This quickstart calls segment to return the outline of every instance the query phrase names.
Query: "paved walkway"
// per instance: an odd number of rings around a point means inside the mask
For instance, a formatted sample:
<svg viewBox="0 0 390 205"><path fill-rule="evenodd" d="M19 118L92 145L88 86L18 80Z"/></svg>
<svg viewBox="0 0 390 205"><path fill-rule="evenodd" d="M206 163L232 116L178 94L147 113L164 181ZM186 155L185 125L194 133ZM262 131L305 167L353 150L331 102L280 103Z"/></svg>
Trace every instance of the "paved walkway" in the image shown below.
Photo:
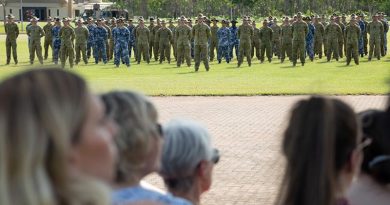
<svg viewBox="0 0 390 205"><path fill-rule="evenodd" d="M152 98L159 110L161 123L173 118L190 118L205 124L209 129L213 137L215 146L221 150L222 156L220 163L215 168L213 186L202 198L202 204L213 205L228 205L232 204L249 205L271 205L276 197L283 172L284 161L280 153L281 134L286 126L286 119L292 105L298 100L307 97L303 96L291 96L268 97L161 97ZM344 96L338 97L353 106L357 112L369 108L383 108L386 103L386 97L380 96ZM150 176L147 181L159 187L163 187L162 181L157 176Z"/></svg>

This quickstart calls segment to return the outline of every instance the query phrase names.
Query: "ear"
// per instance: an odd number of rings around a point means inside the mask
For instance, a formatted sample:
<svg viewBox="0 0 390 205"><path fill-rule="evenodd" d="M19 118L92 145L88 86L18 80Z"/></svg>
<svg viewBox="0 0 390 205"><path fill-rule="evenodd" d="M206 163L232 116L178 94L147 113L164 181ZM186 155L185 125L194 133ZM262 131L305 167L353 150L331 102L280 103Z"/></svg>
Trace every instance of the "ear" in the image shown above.
<svg viewBox="0 0 390 205"><path fill-rule="evenodd" d="M346 171L347 171L353 175L358 174L363 159L362 158L362 151L355 149L351 154L348 165L347 164Z"/></svg>
<svg viewBox="0 0 390 205"><path fill-rule="evenodd" d="M197 176L200 178L205 178L203 177L207 176L207 172L208 162L204 160L203 160L199 163L197 171Z"/></svg>

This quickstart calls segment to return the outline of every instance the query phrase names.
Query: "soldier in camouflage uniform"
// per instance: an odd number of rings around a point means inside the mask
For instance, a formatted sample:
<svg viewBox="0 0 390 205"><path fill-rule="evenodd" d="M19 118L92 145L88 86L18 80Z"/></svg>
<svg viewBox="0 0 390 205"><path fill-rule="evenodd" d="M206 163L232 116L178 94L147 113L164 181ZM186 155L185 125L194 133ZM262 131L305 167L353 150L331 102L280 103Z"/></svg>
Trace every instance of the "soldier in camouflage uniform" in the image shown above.
<svg viewBox="0 0 390 205"><path fill-rule="evenodd" d="M323 39L324 54L326 57L327 51L327 46L328 48L327 41L327 35L325 35L325 31L324 29ZM325 29L329 24L330 23L326 22L326 18L325 15L322 15L321 22L323 24L324 28Z"/></svg>
<svg viewBox="0 0 390 205"><path fill-rule="evenodd" d="M55 24L53 28L52 29L52 40L53 58L53 62L56 64L58 64L58 61L60 56L60 52L61 42L60 35L59 35L61 27L61 20L58 18L55 19Z"/></svg>
<svg viewBox="0 0 390 205"><path fill-rule="evenodd" d="M99 56L101 53L103 62L105 65L107 62L106 45L106 41L108 36L107 31L104 27L103 24L103 19L98 19L98 25L97 27L93 29L93 38L94 52L95 64L98 64L99 60Z"/></svg>
<svg viewBox="0 0 390 205"><path fill-rule="evenodd" d="M345 48L344 44L345 40L345 25L340 21L340 17L336 15L336 22L340 27L342 31L342 37L340 37L338 42L339 44L339 54L340 58L343 58L343 53L345 52Z"/></svg>
<svg viewBox="0 0 390 205"><path fill-rule="evenodd" d="M322 58L323 50L322 51L324 37L325 29L324 25L320 22L319 23L319 18L318 16L314 18L314 25L315 29L314 38L314 49L315 55L318 55L320 60Z"/></svg>
<svg viewBox="0 0 390 205"><path fill-rule="evenodd" d="M114 53L114 49L115 45L114 44L114 40L112 36L112 34L110 39L109 37L109 48L108 52L109 50L108 59L110 59L110 61L113 57ZM111 29L111 35L113 32L113 28L114 30L117 26L116 20L117 22L117 20L114 16L111 20L110 31Z"/></svg>
<svg viewBox="0 0 390 205"><path fill-rule="evenodd" d="M215 18L214 17L211 21L213 24L210 29L211 29L211 33L210 48L210 61L213 61L214 59L215 53L215 49L218 54L218 41L217 32L219 28L217 24L219 21Z"/></svg>
<svg viewBox="0 0 390 205"><path fill-rule="evenodd" d="M256 27L256 22L254 21L252 21L252 25L254 32L254 34L252 40L252 48L251 57L253 58L256 51L256 56L259 61L260 59L260 39L259 35L260 29Z"/></svg>
<svg viewBox="0 0 390 205"><path fill-rule="evenodd" d="M95 25L92 17L89 17L87 23L88 21L88 25L87 27L89 32L89 36L87 44L87 58L89 59L91 56L91 50L93 50L92 53L94 54L95 51L94 50L93 36L94 30L96 27L96 25Z"/></svg>
<svg viewBox="0 0 390 205"><path fill-rule="evenodd" d="M365 53L364 50L364 33L366 33L366 27L364 21L362 21L361 16L361 14L357 16L357 21L360 28L361 33L360 31L359 42L359 55L360 53L361 57L363 57Z"/></svg>
<svg viewBox="0 0 390 205"><path fill-rule="evenodd" d="M367 31L368 27L368 23L365 19L365 15L363 12L360 16L361 20L364 22L365 26L365 31L363 33L363 40L364 54L367 55L368 55L369 50L368 49L368 33Z"/></svg>
<svg viewBox="0 0 390 205"><path fill-rule="evenodd" d="M264 20L263 22L263 26L261 27L259 32L260 44L260 62L263 63L264 61L264 57L266 52L267 53L267 57L269 62L273 61L272 60L272 46L273 34L273 30L268 26L270 25L267 20Z"/></svg>
<svg viewBox="0 0 390 205"><path fill-rule="evenodd" d="M40 63L43 64L42 49L41 43L41 39L45 34L42 28L38 25L37 26L38 19L37 17L33 17L31 20L32 25L28 28L27 33L27 34L30 38L30 60L30 64L33 64L35 56L35 51Z"/></svg>
<svg viewBox="0 0 390 205"><path fill-rule="evenodd" d="M194 38L194 43L195 47L194 49L195 67L195 71L196 73L199 69L201 59L202 59L206 69L206 71L209 71L210 67L209 68L208 51L208 43L211 37L211 34L210 27L206 25L203 21L203 16L204 15L200 14L198 16L198 20L197 24L193 27L192 32L192 34Z"/></svg>
<svg viewBox="0 0 390 205"><path fill-rule="evenodd" d="M309 57L312 62L314 59L314 41L315 31L316 33L315 28L311 21L310 17L306 17L305 20L306 24L307 23L309 31L306 36L306 53Z"/></svg>
<svg viewBox="0 0 390 205"><path fill-rule="evenodd" d="M293 66L296 66L298 55L299 55L302 66L304 66L305 62L305 39L308 33L308 25L303 21L302 20L302 14L299 12L297 15L297 21L292 24L293 41L292 42L292 56Z"/></svg>
<svg viewBox="0 0 390 205"><path fill-rule="evenodd" d="M14 21L14 16L11 14L10 13L7 17L7 22L5 25L6 41L6 52L7 60L6 64L8 65L10 63L11 55L11 48L12 50L12 54L14 61L15 65L16 64L18 63L17 52L17 41L16 43L19 33L19 29L17 25Z"/></svg>
<svg viewBox="0 0 390 205"><path fill-rule="evenodd" d="M85 64L89 63L88 62L87 55L86 56L87 43L89 36L89 32L87 28L83 24L83 20L81 17L77 22L77 27L74 29L75 33L75 40L76 38L75 45L75 49L76 57L75 64L77 65L80 61L80 51Z"/></svg>
<svg viewBox="0 0 390 205"><path fill-rule="evenodd" d="M290 23L289 17L285 17L284 22L281 28L281 63L283 63L285 59L286 55L286 54L290 61L292 60L292 36L293 38L292 31L292 27Z"/></svg>
<svg viewBox="0 0 390 205"><path fill-rule="evenodd" d="M177 47L177 67L180 67L185 58L188 67L192 66L191 65L191 47L192 31L191 27L189 27L186 23L187 19L186 21L185 17L181 17L179 25L176 29L175 32Z"/></svg>
<svg viewBox="0 0 390 205"><path fill-rule="evenodd" d="M114 63L118 68L121 60L121 58L128 68L130 65L128 45L128 44L130 37L130 32L127 27L124 26L124 21L121 17L118 20L118 27L113 30L112 36L115 42L115 44L114 42L115 48L114 50L115 54Z"/></svg>
<svg viewBox="0 0 390 205"><path fill-rule="evenodd" d="M171 30L173 37L171 45L173 50L173 54L176 61L177 61L177 50L176 41L175 32L176 28L173 24L173 23L172 19L169 20L169 24L168 28Z"/></svg>
<svg viewBox="0 0 390 205"><path fill-rule="evenodd" d="M281 28L277 23L277 18L275 18L274 17L272 26L270 27L273 31L272 40L272 51L274 55L278 57L279 60L280 58L280 50L281 32Z"/></svg>
<svg viewBox="0 0 390 205"><path fill-rule="evenodd" d="M237 59L239 55L239 48L240 40L239 40L237 32L238 32L238 28L236 26L237 21L235 20L233 20L231 21L232 25L230 28L231 36L230 44L231 42L230 49L230 55L229 55L232 60L233 56L233 49L235 49L235 52Z"/></svg>
<svg viewBox="0 0 390 205"><path fill-rule="evenodd" d="M194 50L195 46L194 41L194 37L195 36L191 35L191 39L190 43L191 47L191 53L190 51L191 57L193 60L194 58ZM191 33L192 31L193 26L192 24L192 20L190 19L189 18L187 24L191 29Z"/></svg>
<svg viewBox="0 0 390 205"><path fill-rule="evenodd" d="M331 59L332 55L333 52L333 58L335 58L337 62L339 59L339 41L342 41L343 36L341 28L335 21L335 17L333 17L331 18L331 22L325 29L325 34L327 38L327 53L326 53L328 63Z"/></svg>
<svg viewBox="0 0 390 205"><path fill-rule="evenodd" d="M161 24L161 20L159 19L157 19L157 24L153 29L153 31L151 31L151 37L155 39L152 41L154 42L153 51L155 61L158 61L159 55L159 51L160 51L159 47L160 43L159 45L159 39L157 37L157 31L162 27Z"/></svg>
<svg viewBox="0 0 390 205"><path fill-rule="evenodd" d="M112 36L112 32L110 28L106 23L107 21L104 19L102 19L102 26L106 29L107 33L107 39L105 41L106 48L106 52L107 60L111 60L113 58L109 58L110 52L110 48L111 50L109 42L112 37L110 36ZM99 55L102 56L102 54Z"/></svg>
<svg viewBox="0 0 390 205"><path fill-rule="evenodd" d="M154 32L155 22L154 18L150 18L149 21L150 19L150 25L149 23L148 29L150 32L149 45L149 55L151 59L153 57L154 45L154 37L155 33Z"/></svg>
<svg viewBox="0 0 390 205"><path fill-rule="evenodd" d="M48 57L48 53L49 45L52 50L52 36L51 32L53 27L52 20L51 16L50 18L49 16L48 19L47 23L43 28L43 29L45 33L44 44L44 58L46 61Z"/></svg>
<svg viewBox="0 0 390 205"><path fill-rule="evenodd" d="M140 64L141 58L141 54L142 54L144 59L146 60L148 64L150 63L149 50L149 39L153 37L149 30L149 29L144 26L144 21L145 20L141 19L139 21L139 26L136 30L136 34L137 52L137 58L138 64Z"/></svg>
<svg viewBox="0 0 390 205"><path fill-rule="evenodd" d="M349 65L351 61L352 56L353 57L356 65L359 65L359 61L358 44L361 30L360 29L356 21L356 18L354 14L353 16L352 14L350 23L346 28L345 35L346 33L346 50L347 48L346 57L346 61L347 65Z"/></svg>
<svg viewBox="0 0 390 205"><path fill-rule="evenodd" d="M172 33L170 29L166 27L166 23L165 20L162 20L161 23L162 27L156 32L156 39L159 43L160 62L161 65L164 59L165 60L166 57L169 64L170 64L171 58L170 53L171 55L171 49L170 51L171 45L172 41L173 43L173 38Z"/></svg>
<svg viewBox="0 0 390 205"><path fill-rule="evenodd" d="M64 26L62 27L60 31L61 45L61 67L64 68L67 59L69 56L69 60L70 68L73 68L74 58L74 44L75 34L74 30L70 25L70 19L68 18L64 18L63 21Z"/></svg>
<svg viewBox="0 0 390 205"><path fill-rule="evenodd" d="M131 54L133 49L133 51L135 60L137 61L136 56L137 56L136 51L136 38L135 36L136 32L136 28L133 24L133 20L131 19L129 19L128 22L128 27L127 27L130 33L129 41L128 45L129 57L130 59L132 55Z"/></svg>
<svg viewBox="0 0 390 205"><path fill-rule="evenodd" d="M370 48L369 53L368 60L371 61L373 53L373 51L375 51L374 54L375 58L376 56L378 60L380 60L381 54L381 42L384 31L384 29L383 25L378 19L378 15L374 15L373 17L373 21L368 24L368 28L367 31L369 35L370 33L370 42L369 40Z"/></svg>
<svg viewBox="0 0 390 205"><path fill-rule="evenodd" d="M387 51L387 34L389 30L389 25L387 21L384 17L384 13L383 12L379 12L381 13L378 13L378 19L382 24L384 27L384 34L382 35L381 46L381 54L383 58L386 55Z"/></svg>
<svg viewBox="0 0 390 205"><path fill-rule="evenodd" d="M230 64L231 59L229 55L230 53L229 47L230 45L231 34L229 28L228 29L226 20L222 20L222 27L217 31L218 43L218 53L217 55L218 63L221 63L222 59L223 56L228 64L229 62Z"/></svg>
<svg viewBox="0 0 390 205"><path fill-rule="evenodd" d="M238 63L238 67L240 67L243 61L244 57L245 54L246 56L249 68L251 65L251 53L252 47L251 43L253 36L253 29L249 22L247 18L246 17L243 21L243 23L238 29L238 35L240 40L239 53Z"/></svg>

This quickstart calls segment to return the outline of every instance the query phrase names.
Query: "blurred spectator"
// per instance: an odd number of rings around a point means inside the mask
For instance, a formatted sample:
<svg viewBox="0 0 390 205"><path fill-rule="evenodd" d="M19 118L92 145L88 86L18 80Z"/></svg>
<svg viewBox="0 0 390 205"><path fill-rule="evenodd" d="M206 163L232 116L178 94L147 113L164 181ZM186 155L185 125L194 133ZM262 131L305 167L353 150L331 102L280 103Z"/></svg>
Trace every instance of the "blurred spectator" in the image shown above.
<svg viewBox="0 0 390 205"><path fill-rule="evenodd" d="M210 189L212 182L212 174L214 166L219 160L219 154L218 150L212 148L211 143L210 136L206 128L192 121L177 120L169 122L164 129L164 137L165 141L163 150L161 175L164 179L165 184L169 191L176 196L184 198L190 201L195 205L200 204L200 199L202 194Z"/></svg>
<svg viewBox="0 0 390 205"><path fill-rule="evenodd" d="M119 131L115 137L115 141L119 151L119 161L117 165L117 175L114 184L115 190L113 194L113 204L126 204L148 200L162 203L163 204L179 204L188 205L190 203L183 199L176 198L171 195L158 192L154 190L143 187L140 183L143 178L148 175L159 170L163 139L161 131L161 127L158 123L158 114L156 109L152 103L143 95L133 92L112 92L101 96L107 108L106 113L119 125Z"/></svg>
<svg viewBox="0 0 390 205"><path fill-rule="evenodd" d="M115 147L111 141L115 130L113 123L105 118L102 102L90 93L84 80L76 75L71 73L55 69L37 69L18 74L0 83L0 205L14 205L71 204L84 204L105 205L109 204L109 191L104 185L92 178L108 181L114 176Z"/></svg>
<svg viewBox="0 0 390 205"><path fill-rule="evenodd" d="M390 136L386 135L386 130L390 130L388 117L384 111L374 110L368 110L360 113L359 115L363 129L364 136L372 139L372 144L364 150L364 160L362 166L362 170L356 182L352 186L348 194L352 205L389 205L390 203Z"/></svg>
<svg viewBox="0 0 390 205"><path fill-rule="evenodd" d="M331 99L324 97L312 97L309 99L300 101L293 107L289 123L284 135L282 150L287 162L284 179L280 191L277 204L284 205L345 205L349 204L345 197L345 194L353 179L360 167L362 159L362 149L369 144L369 140L362 141L362 137L359 134L359 126L354 112L348 105L337 99Z"/></svg>

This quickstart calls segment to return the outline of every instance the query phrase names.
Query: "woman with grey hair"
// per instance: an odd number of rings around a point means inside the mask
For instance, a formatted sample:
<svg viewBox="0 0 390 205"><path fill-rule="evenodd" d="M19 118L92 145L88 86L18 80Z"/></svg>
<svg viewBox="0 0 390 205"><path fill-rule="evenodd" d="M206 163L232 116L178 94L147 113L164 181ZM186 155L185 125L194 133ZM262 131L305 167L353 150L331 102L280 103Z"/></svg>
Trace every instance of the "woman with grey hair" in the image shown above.
<svg viewBox="0 0 390 205"><path fill-rule="evenodd" d="M184 198L190 201L195 205L200 203L201 194L209 190L212 182L212 173L214 165L219 161L219 154L218 150L212 148L211 143L210 136L206 128L196 122L184 120L173 120L164 127L164 138L165 140L163 150L160 174L163 178L167 188L173 195Z"/></svg>
<svg viewBox="0 0 390 205"><path fill-rule="evenodd" d="M141 180L148 175L159 170L163 139L161 127L158 122L158 114L156 109L152 102L143 95L135 92L111 92L101 96L106 106L106 114L116 122L119 128L118 133L114 136L114 140L117 146L119 153L119 159L116 169L116 178L114 182L113 205L146 202L158 202L164 205L188 205L191 203L186 200L178 198L168 194L164 194L147 188L141 185Z"/></svg>

